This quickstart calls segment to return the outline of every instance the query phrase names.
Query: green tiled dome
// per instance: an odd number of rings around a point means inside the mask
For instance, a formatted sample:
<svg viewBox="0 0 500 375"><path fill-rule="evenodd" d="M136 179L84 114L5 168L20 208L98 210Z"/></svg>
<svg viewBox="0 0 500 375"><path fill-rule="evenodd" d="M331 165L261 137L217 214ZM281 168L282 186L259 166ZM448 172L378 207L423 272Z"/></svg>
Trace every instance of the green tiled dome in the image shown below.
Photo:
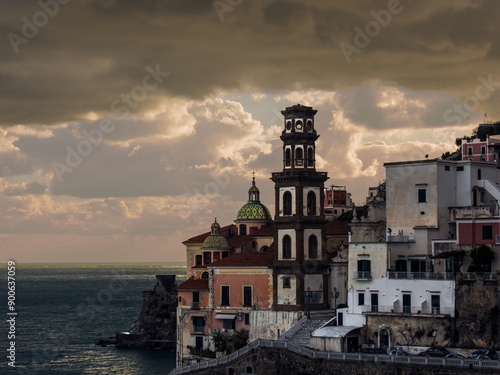
<svg viewBox="0 0 500 375"><path fill-rule="evenodd" d="M217 234L219 235L214 235L212 234L206 238L201 249L218 249L229 248L228 243L226 239L223 235Z"/></svg>
<svg viewBox="0 0 500 375"><path fill-rule="evenodd" d="M260 203L249 202L242 207L239 211L236 219L237 221L256 220L260 221L265 220L272 220L270 212L267 207Z"/></svg>

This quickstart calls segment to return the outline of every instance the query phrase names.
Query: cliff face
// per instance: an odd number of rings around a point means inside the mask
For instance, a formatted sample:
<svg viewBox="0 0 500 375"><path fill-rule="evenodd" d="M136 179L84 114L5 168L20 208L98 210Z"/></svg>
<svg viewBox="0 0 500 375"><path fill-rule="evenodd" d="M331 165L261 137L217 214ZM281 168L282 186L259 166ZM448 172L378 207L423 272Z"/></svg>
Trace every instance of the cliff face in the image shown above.
<svg viewBox="0 0 500 375"><path fill-rule="evenodd" d="M498 288L498 281L496 275L493 279L487 278L481 273L477 273L474 279L470 281L462 279L461 277L457 279L456 294L456 324L454 336L454 340L457 346L463 347L494 348L500 348L500 336L499 332L500 322L500 294Z"/></svg>
<svg viewBox="0 0 500 375"><path fill-rule="evenodd" d="M136 348L154 347L175 348L176 334L176 325L177 292L176 288L175 275L156 275L156 284L153 290L143 292L143 302L140 314L138 320L130 326L129 333L117 333L116 337L99 341L97 345L103 345L116 344L117 347Z"/></svg>

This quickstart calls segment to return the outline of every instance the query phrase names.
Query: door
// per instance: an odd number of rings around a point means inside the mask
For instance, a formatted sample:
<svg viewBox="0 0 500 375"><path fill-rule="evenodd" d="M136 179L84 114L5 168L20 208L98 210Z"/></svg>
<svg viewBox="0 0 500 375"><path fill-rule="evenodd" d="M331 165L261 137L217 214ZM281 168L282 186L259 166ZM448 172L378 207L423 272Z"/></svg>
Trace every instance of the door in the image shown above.
<svg viewBox="0 0 500 375"><path fill-rule="evenodd" d="M404 294L403 297L403 313L409 314L410 312L411 314L411 295L409 294Z"/></svg>
<svg viewBox="0 0 500 375"><path fill-rule="evenodd" d="M378 294L376 293L372 293L371 296L371 312L378 312Z"/></svg>
<svg viewBox="0 0 500 375"><path fill-rule="evenodd" d="M440 296L438 295L433 295L431 296L432 314L440 314Z"/></svg>

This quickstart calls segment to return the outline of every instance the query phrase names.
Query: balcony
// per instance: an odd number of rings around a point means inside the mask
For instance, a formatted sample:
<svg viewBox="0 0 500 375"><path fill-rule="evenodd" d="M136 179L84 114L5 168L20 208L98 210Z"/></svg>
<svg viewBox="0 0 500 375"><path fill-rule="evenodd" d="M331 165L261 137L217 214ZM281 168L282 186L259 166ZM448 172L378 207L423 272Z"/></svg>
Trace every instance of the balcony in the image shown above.
<svg viewBox="0 0 500 375"><path fill-rule="evenodd" d="M205 334L205 325L193 325L192 331L191 334Z"/></svg>
<svg viewBox="0 0 500 375"><path fill-rule="evenodd" d="M371 272L369 271L356 271L354 272L353 273L353 278L356 280L371 280Z"/></svg>
<svg viewBox="0 0 500 375"><path fill-rule="evenodd" d="M388 279L400 279L423 280L454 280L454 274L452 273L425 272L410 272L388 271Z"/></svg>
<svg viewBox="0 0 500 375"><path fill-rule="evenodd" d="M467 207L453 207L449 208L449 221L454 222L461 219L482 218L494 217L498 216L498 208L494 208L490 206L471 206Z"/></svg>
<svg viewBox="0 0 500 375"><path fill-rule="evenodd" d="M406 243L411 242L415 242L415 239L412 237L404 235L387 235L386 238L386 242L401 242Z"/></svg>
<svg viewBox="0 0 500 375"><path fill-rule="evenodd" d="M198 302L192 302L192 304L191 308L194 310L199 310L200 308L200 303Z"/></svg>
<svg viewBox="0 0 500 375"><path fill-rule="evenodd" d="M363 309L364 313L392 314L406 314L423 315L421 314L430 315L450 315L452 311L452 307L436 307L414 306L407 306L395 305L391 306L377 305L366 305Z"/></svg>

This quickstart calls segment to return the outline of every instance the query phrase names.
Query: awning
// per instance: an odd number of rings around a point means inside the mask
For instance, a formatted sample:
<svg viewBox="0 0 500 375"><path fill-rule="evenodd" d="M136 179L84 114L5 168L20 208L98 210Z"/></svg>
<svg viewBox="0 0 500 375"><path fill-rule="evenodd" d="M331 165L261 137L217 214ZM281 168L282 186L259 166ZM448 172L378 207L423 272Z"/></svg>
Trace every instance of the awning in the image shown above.
<svg viewBox="0 0 500 375"><path fill-rule="evenodd" d="M319 329L313 332L312 337L318 337L335 338L344 337L351 332L358 329L362 328L363 327L351 326L327 326Z"/></svg>
<svg viewBox="0 0 500 375"><path fill-rule="evenodd" d="M234 320L236 316L235 314L216 314L215 319L230 320Z"/></svg>

